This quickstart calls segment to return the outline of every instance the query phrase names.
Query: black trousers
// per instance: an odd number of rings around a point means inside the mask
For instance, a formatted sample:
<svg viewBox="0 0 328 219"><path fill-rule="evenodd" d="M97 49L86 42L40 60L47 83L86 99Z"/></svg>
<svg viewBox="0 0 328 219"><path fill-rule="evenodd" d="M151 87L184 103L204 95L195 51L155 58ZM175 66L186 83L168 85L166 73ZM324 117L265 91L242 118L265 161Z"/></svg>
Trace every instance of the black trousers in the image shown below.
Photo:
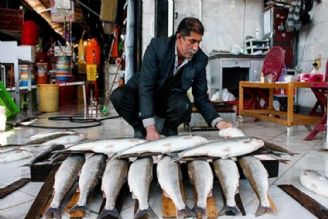
<svg viewBox="0 0 328 219"><path fill-rule="evenodd" d="M177 92L172 92L167 95L155 95L154 106L154 115L163 118L165 122L164 123L165 128L172 129L176 129L181 124L185 122L189 122L191 117L191 113L192 107L191 103L189 99L185 93ZM128 86L124 86L118 88L113 91L110 98L115 109L120 116L125 120L135 129L143 129L142 121L139 116L139 102L138 91Z"/></svg>

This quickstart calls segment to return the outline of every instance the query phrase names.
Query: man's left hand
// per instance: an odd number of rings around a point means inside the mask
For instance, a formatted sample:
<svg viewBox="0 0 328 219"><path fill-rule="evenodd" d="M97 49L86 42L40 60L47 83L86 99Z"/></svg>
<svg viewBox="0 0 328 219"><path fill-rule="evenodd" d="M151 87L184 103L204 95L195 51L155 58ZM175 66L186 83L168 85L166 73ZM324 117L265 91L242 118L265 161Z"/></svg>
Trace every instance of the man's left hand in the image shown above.
<svg viewBox="0 0 328 219"><path fill-rule="evenodd" d="M216 125L216 128L222 130L220 129L224 129L228 128L233 127L233 126L231 122L227 122L222 120L223 121L219 121Z"/></svg>

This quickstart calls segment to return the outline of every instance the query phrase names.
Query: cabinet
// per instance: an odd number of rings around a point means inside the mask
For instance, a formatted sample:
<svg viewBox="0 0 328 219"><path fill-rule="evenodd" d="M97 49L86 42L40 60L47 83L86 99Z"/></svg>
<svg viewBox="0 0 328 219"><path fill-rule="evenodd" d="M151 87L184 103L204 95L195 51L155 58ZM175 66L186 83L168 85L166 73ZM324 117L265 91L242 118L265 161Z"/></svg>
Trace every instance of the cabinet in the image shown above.
<svg viewBox="0 0 328 219"><path fill-rule="evenodd" d="M20 95L22 91L28 92L29 98L28 96L29 101L28 104L29 114L33 113L32 112L32 89L36 89L36 86L32 86L31 81L31 66L35 61L35 48L32 46L18 46L16 41L0 42L0 51L7 51L0 54L0 63L5 63L14 65L14 79L15 87L11 87L7 88L7 91L12 92L17 106L20 106L21 101ZM19 69L19 64L27 64L28 67L27 72L28 70L27 86L20 86ZM5 70L2 64L1 78L6 78L5 74Z"/></svg>
<svg viewBox="0 0 328 219"><path fill-rule="evenodd" d="M259 81L263 63L264 57L265 56L245 55L219 54L209 57L208 72L208 79L210 95L211 96L218 90L223 90L221 89L226 88L231 92L238 98L239 92L239 81Z"/></svg>
<svg viewBox="0 0 328 219"><path fill-rule="evenodd" d="M269 39L262 40L258 40L253 38L249 39L246 39L245 42L245 48L248 54L255 55L261 55L266 53L270 48L270 43Z"/></svg>
<svg viewBox="0 0 328 219"><path fill-rule="evenodd" d="M285 56L285 62L288 68L294 68L294 48L295 39L294 41L295 33L293 32L286 32L285 24L288 14L288 8L274 5L272 5L264 9L264 35L273 33L270 39L270 43L271 47L276 46L280 46L286 51Z"/></svg>

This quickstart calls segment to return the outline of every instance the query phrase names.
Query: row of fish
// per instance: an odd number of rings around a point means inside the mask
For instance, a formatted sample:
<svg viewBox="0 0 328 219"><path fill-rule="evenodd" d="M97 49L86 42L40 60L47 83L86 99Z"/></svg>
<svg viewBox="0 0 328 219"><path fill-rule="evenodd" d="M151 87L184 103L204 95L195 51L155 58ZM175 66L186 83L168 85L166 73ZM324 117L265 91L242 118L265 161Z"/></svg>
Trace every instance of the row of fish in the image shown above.
<svg viewBox="0 0 328 219"><path fill-rule="evenodd" d="M101 153L110 157L119 158L142 157L161 154L174 156L174 160L185 160L197 158L227 158L247 154L257 150L265 145L266 149L287 153L292 155L292 153L284 149L256 138L247 137L241 130L234 128L227 130L221 130L219 133L222 137L231 137L227 139L221 138L213 141L209 141L205 138L201 136L185 135L187 136L175 136L159 139L161 140L147 142L146 140L129 138L115 139L87 140L85 135L71 131L64 131L40 134L30 137L31 140L18 148L2 146L0 151L0 162L6 162L33 156L34 158L29 164L40 160L47 156L53 151L58 151L66 153L84 153L88 152ZM21 156L9 156L11 154L15 155L22 151ZM39 147L26 147L31 145L39 145ZM4 154L8 155L2 157Z"/></svg>
<svg viewBox="0 0 328 219"><path fill-rule="evenodd" d="M50 217L61 218L60 204L77 179L80 170L79 185L80 197L76 204L70 211L82 210L88 213L87 201L88 197L95 187L102 175L101 189L106 199L105 206L97 218L120 218L120 214L116 208L116 200L123 185L127 182L133 198L137 200L139 208L133 218L141 218L147 215L157 218L156 214L149 205L149 191L153 176L153 157L147 157L139 158L131 163L127 160L121 159L109 159L106 165L106 156L99 154L88 154L84 156L76 154L68 157L62 164L55 175L54 192L53 199L48 210L46 211L45 216ZM157 162L157 176L158 182L165 195L169 197L175 205L177 210L176 217L183 218L187 216L192 217L200 214L203 219L207 218L207 198L212 194L213 180L213 173L208 161L202 160L194 160L187 163L189 179L196 191L196 202L193 209L189 209L184 200L181 188L182 180L182 176L179 163L174 161L170 156L164 156ZM276 213L275 207L268 197L268 174L266 170L258 159L252 156L245 156L238 159L238 161L243 170L244 174L248 179L259 200L259 206L255 216L257 216L267 213ZM213 162L214 172L219 180L225 199L225 205L220 212L221 215L239 215L240 211L237 206L235 200L235 194L238 193L239 181L239 173L235 161L228 159L218 159Z"/></svg>
<svg viewBox="0 0 328 219"><path fill-rule="evenodd" d="M226 158L239 156L253 152L264 146L264 142L259 139L247 137L242 137L225 139L221 139L210 141L203 137L194 135L187 135L183 136L173 136L164 138L154 141L147 141L140 139L112 139L84 142L68 147L62 152L76 153L87 152L85 151L106 154L113 159L116 158L144 157L158 155L170 155L174 157L174 160L185 160L197 158Z"/></svg>

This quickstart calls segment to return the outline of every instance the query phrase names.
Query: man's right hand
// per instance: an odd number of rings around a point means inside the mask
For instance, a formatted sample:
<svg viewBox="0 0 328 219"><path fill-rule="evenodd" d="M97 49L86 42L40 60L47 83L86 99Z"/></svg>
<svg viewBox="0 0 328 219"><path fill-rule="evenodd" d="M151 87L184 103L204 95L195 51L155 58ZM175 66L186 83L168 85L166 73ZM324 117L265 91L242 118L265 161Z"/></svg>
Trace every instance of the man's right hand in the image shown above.
<svg viewBox="0 0 328 219"><path fill-rule="evenodd" d="M147 134L146 135L146 140L147 140L151 141L160 139L160 135L157 130L155 126L156 125L149 125L151 126L147 126L146 129Z"/></svg>

